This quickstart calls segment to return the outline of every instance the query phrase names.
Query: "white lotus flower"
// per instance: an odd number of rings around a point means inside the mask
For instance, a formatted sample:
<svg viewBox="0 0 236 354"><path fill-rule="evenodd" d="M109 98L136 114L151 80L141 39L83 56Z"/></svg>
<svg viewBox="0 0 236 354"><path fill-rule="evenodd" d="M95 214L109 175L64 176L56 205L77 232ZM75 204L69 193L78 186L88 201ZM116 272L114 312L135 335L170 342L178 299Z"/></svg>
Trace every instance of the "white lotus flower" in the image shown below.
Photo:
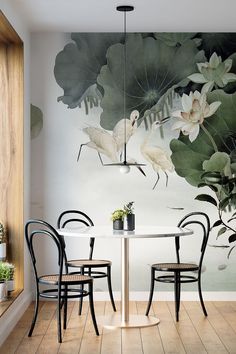
<svg viewBox="0 0 236 354"><path fill-rule="evenodd" d="M222 102L218 101L208 104L206 100L206 94L195 91L194 93L190 92L189 96L183 93L182 100L182 104L183 110L175 111L171 115L179 120L172 126L172 130L182 131L183 135L189 135L189 139L191 142L195 140L199 133L200 125L203 123L204 119L213 115L219 107Z"/></svg>
<svg viewBox="0 0 236 354"><path fill-rule="evenodd" d="M200 73L195 73L187 77L193 82L198 83L203 83L204 85L201 92L207 92L211 91L214 85L221 88L225 86L230 82L236 81L236 74L229 72L232 66L232 59L226 59L223 63L221 57L214 52L210 58L209 62L201 63L196 64Z"/></svg>

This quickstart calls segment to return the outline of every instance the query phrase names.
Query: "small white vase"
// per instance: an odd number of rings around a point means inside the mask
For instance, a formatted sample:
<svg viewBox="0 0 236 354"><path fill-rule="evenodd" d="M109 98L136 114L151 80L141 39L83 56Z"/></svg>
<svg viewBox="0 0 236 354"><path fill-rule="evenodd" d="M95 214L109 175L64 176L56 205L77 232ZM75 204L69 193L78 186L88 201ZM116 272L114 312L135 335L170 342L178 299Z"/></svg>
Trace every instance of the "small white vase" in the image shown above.
<svg viewBox="0 0 236 354"><path fill-rule="evenodd" d="M0 243L0 261L5 261L6 257L6 243Z"/></svg>
<svg viewBox="0 0 236 354"><path fill-rule="evenodd" d="M7 286L6 282L0 282L0 302L5 301L7 297Z"/></svg>

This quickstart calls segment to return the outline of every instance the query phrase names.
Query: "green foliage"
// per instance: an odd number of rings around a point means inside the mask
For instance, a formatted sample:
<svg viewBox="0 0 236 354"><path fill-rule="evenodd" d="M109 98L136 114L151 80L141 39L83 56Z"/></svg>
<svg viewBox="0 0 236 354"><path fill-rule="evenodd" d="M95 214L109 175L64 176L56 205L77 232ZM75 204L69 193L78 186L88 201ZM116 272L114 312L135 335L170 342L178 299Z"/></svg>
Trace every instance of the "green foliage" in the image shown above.
<svg viewBox="0 0 236 354"><path fill-rule="evenodd" d="M233 141L236 140L231 133L236 131L236 93L232 94L227 94L222 90L215 90L207 95L207 102L210 103L217 101L223 102L221 105L213 116L205 119L204 123L215 142L219 151L220 152L215 152L211 143L207 135L200 129L200 132L197 138L191 143L188 137L181 135L179 139L173 139L170 144L172 152L171 158L176 170L177 174L185 178L187 182L197 187L202 181L202 177L203 173L210 170L215 172L220 170L222 173L222 165L224 170L225 168L224 174L229 175L232 170L232 163L233 163L231 155L235 148Z"/></svg>
<svg viewBox="0 0 236 354"><path fill-rule="evenodd" d="M111 217L112 222L113 221L118 220L123 220L125 216L126 215L124 210L120 209L115 210L112 214Z"/></svg>
<svg viewBox="0 0 236 354"><path fill-rule="evenodd" d="M106 53L108 48L115 43L119 43L123 38L123 34L119 33L72 33L71 38L76 43L70 43L66 45L62 51L58 53L55 63L54 72L55 78L58 84L64 91L64 95L57 98L68 106L68 108L74 108L80 106L84 99L86 103L89 103L89 106L93 107L98 105L99 93L95 91L101 89L97 85L97 77L102 66L106 64ZM92 92L87 90L94 85L96 85L96 89ZM87 96L89 96L91 100L86 101Z"/></svg>
<svg viewBox="0 0 236 354"><path fill-rule="evenodd" d="M39 134L43 127L43 114L42 112L38 107L31 104L31 139L32 139L36 138Z"/></svg>
<svg viewBox="0 0 236 354"><path fill-rule="evenodd" d="M6 262L0 262L0 282L11 280L13 279L14 273L14 265Z"/></svg>
<svg viewBox="0 0 236 354"><path fill-rule="evenodd" d="M217 206L217 202L212 196L205 194L201 194L197 196L196 195L195 199L200 201L204 201L212 204L216 206Z"/></svg>
<svg viewBox="0 0 236 354"><path fill-rule="evenodd" d="M127 57L126 72L126 89L125 96L127 117L135 108L139 111L141 119L150 112L157 113L163 110L167 98L174 89L179 86L186 85L188 82L187 76L196 70L196 63L204 59L204 53L199 51L194 41L190 40L185 42L180 46L174 46L170 47L160 40L152 37L143 38L141 34L130 34L127 39L126 46ZM103 66L98 76L97 81L102 88L104 92L101 104L103 110L100 123L103 128L109 130L113 129L117 122L123 118L123 112L124 94L123 90L124 84L123 76L124 66L124 49L123 45L119 43L110 47L107 52L107 64Z"/></svg>
<svg viewBox="0 0 236 354"><path fill-rule="evenodd" d="M183 32L173 32L175 33L167 32L163 32L159 33L154 33L154 37L164 42L166 45L175 47L175 46L184 44L187 41L193 38L196 34L197 33Z"/></svg>
<svg viewBox="0 0 236 354"><path fill-rule="evenodd" d="M207 172L218 172L222 173L226 176L232 175L231 174L230 164L231 162L230 157L227 153L223 152L215 152L210 158L210 159L203 162L203 169Z"/></svg>
<svg viewBox="0 0 236 354"><path fill-rule="evenodd" d="M7 242L6 241L6 231L4 226L2 222L0 222L0 244L3 243Z"/></svg>

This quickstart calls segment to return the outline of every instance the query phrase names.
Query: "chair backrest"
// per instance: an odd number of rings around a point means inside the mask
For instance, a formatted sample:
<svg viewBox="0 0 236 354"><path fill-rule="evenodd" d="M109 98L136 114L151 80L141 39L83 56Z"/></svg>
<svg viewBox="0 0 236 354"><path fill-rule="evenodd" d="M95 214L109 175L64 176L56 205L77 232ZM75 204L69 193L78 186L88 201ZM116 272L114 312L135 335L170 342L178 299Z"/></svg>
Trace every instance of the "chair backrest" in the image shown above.
<svg viewBox="0 0 236 354"><path fill-rule="evenodd" d="M28 221L25 225L25 236L30 255L31 255L31 259L33 267L36 280L38 280L37 266L37 258L35 250L35 245L34 240L39 238L41 239L49 239L53 240L55 248L57 252L58 273L59 275L58 284L60 287L63 270L63 267L65 263L65 250L63 241L61 237L57 232L51 225L44 221L39 219L33 219Z"/></svg>
<svg viewBox="0 0 236 354"><path fill-rule="evenodd" d="M89 216L83 212L78 210L67 210L63 212L62 212L59 217L57 221L57 226L59 229L67 227L69 224L76 223L81 223L86 226L94 226L93 222ZM90 238L90 242L89 244L90 246L89 259L92 259L93 255L94 246L95 240L95 238Z"/></svg>
<svg viewBox="0 0 236 354"><path fill-rule="evenodd" d="M200 251L201 251L199 262L199 274L200 274L202 266L203 259L205 252L209 236L210 228L210 220L207 214L203 212L192 212L183 217L178 224L178 227L187 227L187 228L192 225L196 225L200 226L200 232L202 232L202 238ZM176 236L175 240L176 254L177 258L177 262L180 263L180 257L179 253L180 247L180 238Z"/></svg>

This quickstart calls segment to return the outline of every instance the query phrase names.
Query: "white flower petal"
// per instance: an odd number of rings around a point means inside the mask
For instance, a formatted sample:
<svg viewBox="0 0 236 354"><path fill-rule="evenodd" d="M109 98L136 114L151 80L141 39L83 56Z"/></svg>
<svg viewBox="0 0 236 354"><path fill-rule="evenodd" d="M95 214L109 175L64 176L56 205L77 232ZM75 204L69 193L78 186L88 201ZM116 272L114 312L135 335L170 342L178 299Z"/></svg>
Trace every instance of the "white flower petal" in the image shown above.
<svg viewBox="0 0 236 354"><path fill-rule="evenodd" d="M192 142L196 139L199 133L199 125L195 125L194 129L193 129L189 135L189 140Z"/></svg>
<svg viewBox="0 0 236 354"><path fill-rule="evenodd" d="M178 118L182 118L181 113L183 111L179 110L177 111L175 111L171 113L171 116L174 117Z"/></svg>
<svg viewBox="0 0 236 354"><path fill-rule="evenodd" d="M236 74L232 73L227 73L223 75L222 80L226 86L227 83L236 81Z"/></svg>
<svg viewBox="0 0 236 354"><path fill-rule="evenodd" d="M183 94L182 99L182 101L183 111L188 112L191 110L192 106L192 101L191 97L185 94Z"/></svg>
<svg viewBox="0 0 236 354"><path fill-rule="evenodd" d="M225 70L226 73L229 72L232 66L233 61L231 60L233 59L226 59L224 62L225 68L226 72Z"/></svg>
<svg viewBox="0 0 236 354"><path fill-rule="evenodd" d="M210 58L209 62L209 66L212 68L217 68L217 67L220 63L222 61L220 55L219 58L215 52L214 52Z"/></svg>
<svg viewBox="0 0 236 354"><path fill-rule="evenodd" d="M206 95L204 92L202 95L201 93L198 99L202 110L203 107L204 109L204 107L206 103Z"/></svg>
<svg viewBox="0 0 236 354"><path fill-rule="evenodd" d="M175 122L172 127L171 129L174 130L178 130L182 129L183 125L184 127L185 122L184 121L180 121L180 120L176 122Z"/></svg>
<svg viewBox="0 0 236 354"><path fill-rule="evenodd" d="M195 127L195 125L199 125L197 124L192 122L188 122L188 123L183 124L182 131L185 135L187 135L193 131Z"/></svg>
<svg viewBox="0 0 236 354"><path fill-rule="evenodd" d="M202 73L202 68L206 68L208 64L206 63L197 63L197 66L200 73Z"/></svg>
<svg viewBox="0 0 236 354"><path fill-rule="evenodd" d="M209 82L204 84L201 90L201 93L205 93L205 94L209 92L211 92L212 88L213 90L214 85L214 81L209 81Z"/></svg>
<svg viewBox="0 0 236 354"><path fill-rule="evenodd" d="M195 73L193 74L189 76L188 75L188 80L189 78L192 82L197 83L206 83L207 81L201 73Z"/></svg>
<svg viewBox="0 0 236 354"><path fill-rule="evenodd" d="M204 118L212 116L214 114L221 104L221 102L219 101L218 101L211 103L209 106L210 110L209 110L208 114L207 114L203 117L206 117Z"/></svg>
<svg viewBox="0 0 236 354"><path fill-rule="evenodd" d="M201 96L200 92L196 90L195 90L193 94L193 98L196 99L200 100Z"/></svg>

